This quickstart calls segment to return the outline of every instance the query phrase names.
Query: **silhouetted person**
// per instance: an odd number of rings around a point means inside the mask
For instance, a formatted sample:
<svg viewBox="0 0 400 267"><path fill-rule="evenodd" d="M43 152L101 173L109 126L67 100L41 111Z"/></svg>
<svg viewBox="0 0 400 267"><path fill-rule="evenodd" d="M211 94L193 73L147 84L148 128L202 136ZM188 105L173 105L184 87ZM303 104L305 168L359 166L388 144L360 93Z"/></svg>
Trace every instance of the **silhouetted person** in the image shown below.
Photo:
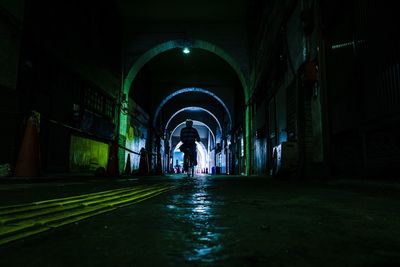
<svg viewBox="0 0 400 267"><path fill-rule="evenodd" d="M186 153L186 149L189 149L193 164L193 166L197 166L197 156L196 141L200 142L200 138L198 132L195 128L191 127L193 126L193 121L187 118L186 123L186 127L183 128L180 133L180 140L183 144L181 145L180 150L185 153Z"/></svg>

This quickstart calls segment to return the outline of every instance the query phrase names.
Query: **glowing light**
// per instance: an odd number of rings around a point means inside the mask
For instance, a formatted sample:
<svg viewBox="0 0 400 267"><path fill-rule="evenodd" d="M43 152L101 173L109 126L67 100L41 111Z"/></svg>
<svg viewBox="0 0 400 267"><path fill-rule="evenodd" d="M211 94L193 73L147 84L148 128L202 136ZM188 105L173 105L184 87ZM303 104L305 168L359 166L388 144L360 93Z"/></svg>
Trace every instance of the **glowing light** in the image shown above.
<svg viewBox="0 0 400 267"><path fill-rule="evenodd" d="M185 54L189 54L191 52L189 48L188 47L184 47L182 50L183 53Z"/></svg>
<svg viewBox="0 0 400 267"><path fill-rule="evenodd" d="M201 170L207 167L207 168L210 166L207 166L208 158L208 154L206 149L203 143L199 142L196 142L198 154L197 160L198 162L198 166L200 169Z"/></svg>
<svg viewBox="0 0 400 267"><path fill-rule="evenodd" d="M202 142L196 142L198 155L197 158L197 164L198 162L197 168L201 168L199 169L201 170L205 168L209 168L208 164L209 159L208 155L207 150ZM174 150L173 149L174 153L182 153L179 148L183 143L180 141L176 146ZM174 160L176 160L175 158Z"/></svg>

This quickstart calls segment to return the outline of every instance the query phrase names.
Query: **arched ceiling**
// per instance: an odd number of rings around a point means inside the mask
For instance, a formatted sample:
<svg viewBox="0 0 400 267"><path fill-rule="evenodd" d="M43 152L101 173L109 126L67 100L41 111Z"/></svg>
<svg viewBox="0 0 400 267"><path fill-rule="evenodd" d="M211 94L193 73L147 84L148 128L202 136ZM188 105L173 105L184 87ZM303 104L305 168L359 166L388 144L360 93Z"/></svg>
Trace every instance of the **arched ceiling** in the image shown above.
<svg viewBox="0 0 400 267"><path fill-rule="evenodd" d="M215 145L215 137L214 137L212 132L211 131L211 136L209 136L210 129L208 125L201 122L195 120L194 122L193 120L193 126L198 132L202 142L204 142L206 145L209 141L211 145ZM171 133L170 139L171 143L170 143L172 148L174 148L180 141L180 134L181 130L185 127L185 121L183 121L174 128ZM208 138L211 137L210 139Z"/></svg>
<svg viewBox="0 0 400 267"><path fill-rule="evenodd" d="M160 124L165 125L170 117L178 110L181 110L189 105L186 103L190 103L190 106L194 106L206 109L215 115L220 121L222 125L224 122L229 123L229 115L220 102L213 98L208 95L194 92L192 93L181 94L174 97L164 105L158 117L155 122Z"/></svg>
<svg viewBox="0 0 400 267"><path fill-rule="evenodd" d="M124 78L122 85L123 91L123 96L129 96L150 115L152 125L153 120L159 125L153 125L156 131L162 127L171 112L182 107L174 104L180 102L176 100L170 102L161 113L161 118L154 120L157 108L164 98L177 90L188 87L198 87L209 90L220 98L230 112L219 112L220 105L210 97L200 101L206 103L208 109L213 111L221 122L225 131L230 131L233 126L243 122L245 104L248 100L251 91L249 41L248 30L248 20L254 16L254 0L185 1L181 0L168 1L158 0L137 1L127 0L117 0L121 17L121 22L124 36L122 53ZM122 114L120 118L120 134L125 135L128 119ZM192 45L192 53L185 57L181 52L182 43L188 43ZM188 93L183 101L189 106L204 106L199 103L200 97L191 101Z"/></svg>
<svg viewBox="0 0 400 267"><path fill-rule="evenodd" d="M209 127L212 132L214 136L220 135L220 131L221 131L219 123L213 115L209 113L205 110L185 109L186 110L179 111L172 117L167 126L166 130L170 133L174 130L177 126L188 118L192 119L193 121L197 121L201 122L205 124Z"/></svg>
<svg viewBox="0 0 400 267"><path fill-rule="evenodd" d="M181 49L173 49L156 56L151 60L141 69L133 83L130 92L130 96L149 113L151 117L154 117L158 107L163 101L167 97L178 90L189 87L201 87L215 95L224 103L228 110L234 110L235 99L239 98L243 99L243 90L238 76L229 64L221 58L214 54L200 49L192 49L191 53L187 55L183 54ZM162 128L172 114L183 107L194 106L205 107L215 115L223 125L230 117L225 107L213 95L196 92L177 95L166 102L160 112L162 115L154 121L159 124L156 128Z"/></svg>
<svg viewBox="0 0 400 267"><path fill-rule="evenodd" d="M157 108L153 120L154 127L157 120L162 121L162 118L168 117L173 111L169 108L170 106L174 107L179 104L183 105L186 101L182 101L188 98L192 98L192 101L197 104L197 106L203 107L207 107L207 102L212 101L216 102L210 107L220 106L221 108L217 110L210 110L215 114L222 114L220 115L216 115L222 117L227 116L228 124L230 127L232 124L232 111L229 110L224 102L217 96L213 93L209 91L202 88L192 87L188 87L176 91L164 98ZM211 95L212 99L209 99Z"/></svg>

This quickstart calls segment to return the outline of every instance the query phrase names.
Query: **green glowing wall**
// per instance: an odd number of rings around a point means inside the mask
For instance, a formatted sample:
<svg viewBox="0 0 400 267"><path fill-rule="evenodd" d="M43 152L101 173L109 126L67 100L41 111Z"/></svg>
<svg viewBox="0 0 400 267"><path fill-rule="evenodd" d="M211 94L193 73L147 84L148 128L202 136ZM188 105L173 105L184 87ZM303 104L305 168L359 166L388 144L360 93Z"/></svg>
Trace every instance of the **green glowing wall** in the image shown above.
<svg viewBox="0 0 400 267"><path fill-rule="evenodd" d="M109 151L109 146L108 144L92 140L76 136L71 136L70 151L70 171L94 171L98 167L102 167L106 168L107 166Z"/></svg>

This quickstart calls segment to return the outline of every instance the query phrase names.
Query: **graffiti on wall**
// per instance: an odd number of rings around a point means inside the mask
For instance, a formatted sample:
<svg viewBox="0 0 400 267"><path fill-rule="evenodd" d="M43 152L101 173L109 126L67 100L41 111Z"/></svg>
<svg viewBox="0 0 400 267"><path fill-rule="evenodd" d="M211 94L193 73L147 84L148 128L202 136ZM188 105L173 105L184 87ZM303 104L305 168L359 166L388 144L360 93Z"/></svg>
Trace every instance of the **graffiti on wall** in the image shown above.
<svg viewBox="0 0 400 267"><path fill-rule="evenodd" d="M94 171L97 167L102 167L106 168L107 166L109 151L109 146L108 144L85 138L77 136L71 135L70 152L70 171Z"/></svg>

